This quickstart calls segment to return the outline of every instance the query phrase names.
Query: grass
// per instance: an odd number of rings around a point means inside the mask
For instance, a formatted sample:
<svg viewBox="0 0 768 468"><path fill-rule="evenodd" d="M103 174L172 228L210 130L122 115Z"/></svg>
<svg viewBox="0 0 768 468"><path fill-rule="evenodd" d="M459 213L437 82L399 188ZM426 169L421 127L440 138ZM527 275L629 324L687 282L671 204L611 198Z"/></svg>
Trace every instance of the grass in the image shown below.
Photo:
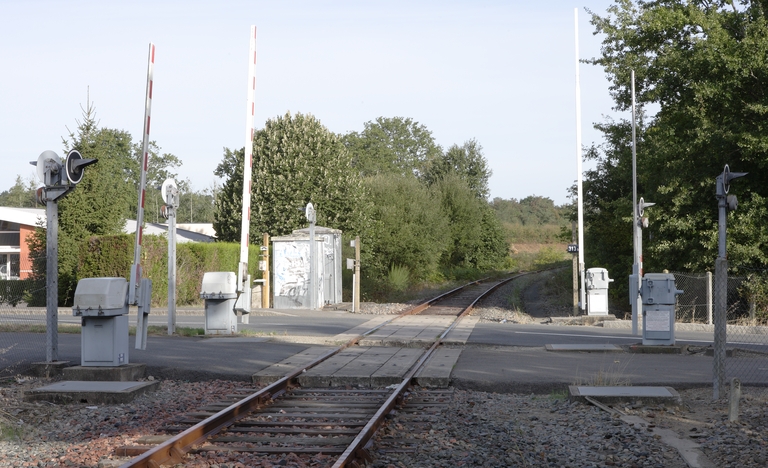
<svg viewBox="0 0 768 468"><path fill-rule="evenodd" d="M46 333L47 327L45 324L4 324L0 323L0 332L14 332L37 333ZM58 324L58 333L64 333L79 334L81 330L80 325L62 324Z"/></svg>
<svg viewBox="0 0 768 468"><path fill-rule="evenodd" d="M410 277L410 271L407 267L400 265L392 265L389 271L388 277L388 281L392 288L396 291L401 292L408 288Z"/></svg>
<svg viewBox="0 0 768 468"><path fill-rule="evenodd" d="M540 280L543 274L551 276L553 272L543 272L541 273L533 274L524 276L518 279L513 282L511 290L507 295L505 299L509 308L518 312L524 312L523 307L523 301L522 296L524 291L530 284Z"/></svg>
<svg viewBox="0 0 768 468"><path fill-rule="evenodd" d="M573 385L580 386L599 386L603 387L624 386L632 386L630 379L626 377L625 372L626 368L631 361L632 357L628 357L630 358L623 362L619 358L615 358L606 370L605 365L594 374L585 378L577 377Z"/></svg>
<svg viewBox="0 0 768 468"><path fill-rule="evenodd" d="M551 394L550 392L549 398L553 400L564 400L568 399L569 395L569 394L568 390L554 390Z"/></svg>
<svg viewBox="0 0 768 468"><path fill-rule="evenodd" d="M24 433L23 427L19 425L20 421L4 411L0 410L0 440L4 441L7 440L20 440Z"/></svg>
<svg viewBox="0 0 768 468"><path fill-rule="evenodd" d="M518 312L523 312L523 302L522 297L523 291L535 280L534 275L526 275L512 282L512 289L504 298L507 305L511 310Z"/></svg>
<svg viewBox="0 0 768 468"><path fill-rule="evenodd" d="M563 268L554 271L544 284L541 293L549 298L550 302L557 306L573 307L573 273L572 268Z"/></svg>

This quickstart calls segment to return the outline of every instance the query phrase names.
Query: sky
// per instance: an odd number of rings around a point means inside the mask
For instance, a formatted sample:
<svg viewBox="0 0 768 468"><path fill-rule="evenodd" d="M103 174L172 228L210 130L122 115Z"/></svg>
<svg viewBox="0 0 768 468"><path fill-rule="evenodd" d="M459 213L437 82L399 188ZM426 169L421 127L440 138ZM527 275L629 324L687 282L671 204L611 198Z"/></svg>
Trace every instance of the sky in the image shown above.
<svg viewBox="0 0 768 468"><path fill-rule="evenodd" d="M183 165L177 169L180 179L189 179L195 191L223 182L213 174L226 148L243 148L245 140L249 26L257 26L257 53L254 127L262 129L266 121L289 112L313 114L331 131L341 134L364 129L364 124L379 117L408 117L425 126L444 149L474 138L479 142L493 174L489 182L491 198L520 199L533 195L548 197L559 205L569 202L568 189L577 179L574 9L578 8L579 54L582 59L600 56L601 36L595 36L586 8L603 15L612 0L549 1L539 2L476 0L296 1L229 1L1 0L0 11L0 159L0 191L9 189L18 177L34 177L35 168L29 164L47 149L65 157L63 139L76 129L89 98L100 126L127 131L141 143L149 43L156 45L150 137L166 152L181 158ZM602 141L593 124L615 116L604 72L596 66L580 64L582 138L584 146Z"/></svg>

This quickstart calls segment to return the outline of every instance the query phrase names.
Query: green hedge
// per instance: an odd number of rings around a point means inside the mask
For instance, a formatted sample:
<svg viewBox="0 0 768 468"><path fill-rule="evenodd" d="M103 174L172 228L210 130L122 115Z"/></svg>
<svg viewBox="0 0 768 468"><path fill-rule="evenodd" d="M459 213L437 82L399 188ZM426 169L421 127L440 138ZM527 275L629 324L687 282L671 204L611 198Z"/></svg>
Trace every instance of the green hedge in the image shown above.
<svg viewBox="0 0 768 468"><path fill-rule="evenodd" d="M199 296L203 274L209 271L237 271L241 245L233 243L177 243L176 263L177 305L200 305L202 301ZM80 252L77 279L112 276L128 278L133 260L134 235L118 235L93 237L84 242ZM143 276L152 280L152 306L167 306L168 283L167 242L166 236L144 236L142 248L141 261ZM249 269L253 279L260 278L262 273L258 269L260 245L251 245L249 249Z"/></svg>
<svg viewBox="0 0 768 468"><path fill-rule="evenodd" d="M0 280L0 304L9 304L15 307L19 303L28 299L28 295L31 293L34 281L30 279L17 280L13 279L9 280Z"/></svg>

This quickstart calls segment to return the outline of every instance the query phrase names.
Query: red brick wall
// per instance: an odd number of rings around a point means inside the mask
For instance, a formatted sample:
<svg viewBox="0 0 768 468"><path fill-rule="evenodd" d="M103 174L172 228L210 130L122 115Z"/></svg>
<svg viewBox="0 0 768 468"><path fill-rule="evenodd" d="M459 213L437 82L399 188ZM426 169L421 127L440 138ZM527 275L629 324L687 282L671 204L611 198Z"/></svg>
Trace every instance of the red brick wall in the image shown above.
<svg viewBox="0 0 768 468"><path fill-rule="evenodd" d="M21 224L20 229L20 279L26 279L32 274L32 262L27 241L27 237L31 235L35 231L35 227Z"/></svg>

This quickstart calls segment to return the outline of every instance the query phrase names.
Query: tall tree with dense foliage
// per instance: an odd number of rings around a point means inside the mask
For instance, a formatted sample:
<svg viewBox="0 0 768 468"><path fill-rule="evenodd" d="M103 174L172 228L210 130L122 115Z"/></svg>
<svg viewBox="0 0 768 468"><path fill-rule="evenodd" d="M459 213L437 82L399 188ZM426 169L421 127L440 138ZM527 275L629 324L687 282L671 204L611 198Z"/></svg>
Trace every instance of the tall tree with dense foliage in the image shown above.
<svg viewBox="0 0 768 468"><path fill-rule="evenodd" d="M717 203L715 199L715 179L727 163L733 171L749 172L749 176L733 184L731 193L738 193L740 208L728 215L729 238L728 251L732 266L765 267L768 263L768 207L768 128L765 124L768 111L768 5L763 1L642 1L618 0L603 16L592 13L592 21L597 33L605 35L601 56L591 62L606 69L617 110L627 111L631 104L630 71L635 69L639 107L659 110L642 122L638 146L638 195L658 205L647 211L651 224L644 245L646 270L666 268L692 270L711 269L717 254ZM601 127L606 136L606 143L589 151L598 164L585 179L585 220L587 224L588 262L597 249L603 259L619 260L616 275L630 272L632 249L631 142L628 121L606 122Z"/></svg>
<svg viewBox="0 0 768 468"><path fill-rule="evenodd" d="M442 155L442 149L435 142L431 132L425 126L414 121L410 118L398 117L389 118L379 117L374 121L366 122L362 132L352 132L344 136L344 142L352 157L353 167L363 176L368 176L391 173L403 176L417 176L423 173L430 161Z"/></svg>
<svg viewBox="0 0 768 468"><path fill-rule="evenodd" d="M93 107L89 104L83 114L83 120L79 122L76 132L72 132L64 144L66 153L73 149L79 151L84 158L97 158L99 163L87 167L83 178L76 188L58 202L59 221L58 228L59 301L62 306L71 303L77 281L78 250L82 241L93 235L120 234L125 224L132 198L137 196L129 176L132 160L132 146L131 137L127 132L98 127ZM33 278L44 285L46 249L45 231L39 228L29 242L30 254L33 259Z"/></svg>
<svg viewBox="0 0 768 468"><path fill-rule="evenodd" d="M430 159L422 177L429 185L434 184L451 175L455 175L465 182L475 196L484 200L489 196L488 182L492 173L483 154L482 147L475 139L467 140L462 146L454 144L442 155Z"/></svg>
<svg viewBox="0 0 768 468"><path fill-rule="evenodd" d="M256 132L254 139L251 226L251 240L258 242L263 231L278 236L307 226L304 208L308 202L312 202L317 212L317 224L342 230L351 234L360 234L366 225L366 203L360 178L351 167L349 154L339 136L331 132L316 118L309 114L287 114L267 121L264 128ZM225 156L216 173L229 176L217 197L214 226L220 240L239 241L242 198L242 152L225 151Z"/></svg>
<svg viewBox="0 0 768 468"><path fill-rule="evenodd" d="M241 226L243 167L244 149L234 151L225 147L223 158L213 173L225 181L216 195L214 202L213 227L217 235L217 240L228 242L239 242L240 238ZM255 239L258 233L251 232L251 239Z"/></svg>
<svg viewBox="0 0 768 468"><path fill-rule="evenodd" d="M405 267L409 269L411 279L416 282L428 279L436 279L439 275L440 259L451 243L449 223L441 208L440 197L435 190L430 189L413 177L405 177L393 174L382 174L364 179L372 204L372 222L371 235L363 240L363 257L362 261L366 278L376 280L385 279L392 266Z"/></svg>
<svg viewBox="0 0 768 468"><path fill-rule="evenodd" d="M450 240L446 249L441 256L441 264L447 268L459 267L481 270L500 269L504 267L509 251L509 247L504 238L504 234L499 221L485 199L479 198L476 193L458 174L452 173L442 178L433 186L440 201L440 206L449 226L447 233Z"/></svg>
<svg viewBox="0 0 768 468"><path fill-rule="evenodd" d="M82 121L78 121L78 128L64 140L64 155L71 150L78 150L83 158L98 159L97 163L86 168L84 176L74 190L58 201L59 223L58 263L59 267L59 299L61 304L71 303L78 278L77 274L79 250L82 242L92 236L122 234L126 219L135 217L138 197L139 157L130 134L124 131L99 127L93 106L90 102L83 112ZM33 277L42 280L45 276L45 231L38 230L29 245L33 259ZM173 167L179 159L167 154L150 161L151 174L161 174L168 167ZM159 153L159 147L153 144L153 153ZM148 192L153 189L149 186L155 179L149 179Z"/></svg>

